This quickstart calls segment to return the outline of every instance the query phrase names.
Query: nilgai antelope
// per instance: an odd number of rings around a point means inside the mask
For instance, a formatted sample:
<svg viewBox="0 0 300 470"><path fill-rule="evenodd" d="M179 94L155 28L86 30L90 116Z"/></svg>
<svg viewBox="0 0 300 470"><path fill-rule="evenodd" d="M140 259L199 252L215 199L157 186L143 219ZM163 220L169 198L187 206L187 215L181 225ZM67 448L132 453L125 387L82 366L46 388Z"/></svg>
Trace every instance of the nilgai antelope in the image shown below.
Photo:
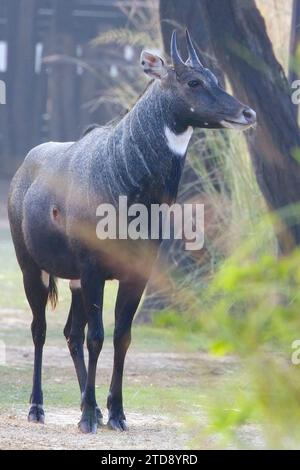
<svg viewBox="0 0 300 470"><path fill-rule="evenodd" d="M92 128L78 142L43 144L31 150L12 181L8 206L11 231L18 261L23 274L25 292L33 314L32 334L35 351L34 360L33 386L30 400L29 421L44 423L42 383L42 357L46 334L45 310L48 299L54 304L57 296L55 278L69 279L72 298L70 311L64 332L76 371L81 393L81 418L78 426L83 433L95 432L103 422L102 414L96 402L95 381L97 363L104 339L102 316L104 286L106 280L115 279L120 281L115 308L114 351L114 365L107 403L108 411L108 427L122 431L128 429L123 408L122 387L124 361L131 339L132 322L156 257L161 240L125 240L119 236L117 240L99 240L96 234L97 209L101 203L109 203L116 207L119 196L127 196L128 204L139 203L149 207L153 204L166 203L170 205L175 201L189 142L194 128L235 129L247 129L257 121L255 112L224 91L214 74L202 65L187 31L188 60L184 63L178 51L175 30L171 42L171 65L167 65L161 58L147 51L142 52L141 65L145 73L153 79L133 108L121 119L105 126ZM86 324L87 334L88 364L86 369L83 350Z"/></svg>

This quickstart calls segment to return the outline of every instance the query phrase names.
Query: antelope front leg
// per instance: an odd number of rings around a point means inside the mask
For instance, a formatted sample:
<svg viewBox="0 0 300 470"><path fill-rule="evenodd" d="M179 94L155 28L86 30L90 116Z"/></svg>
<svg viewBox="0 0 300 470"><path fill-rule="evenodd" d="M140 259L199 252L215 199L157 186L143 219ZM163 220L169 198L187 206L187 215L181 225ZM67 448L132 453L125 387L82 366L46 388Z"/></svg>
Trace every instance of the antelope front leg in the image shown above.
<svg viewBox="0 0 300 470"><path fill-rule="evenodd" d="M137 282L135 279L135 282L120 282L117 298L115 312L114 348L114 363L113 372L107 404L109 414L108 427L114 430L124 431L127 430L126 419L123 408L123 403L122 388L124 364L126 353L131 341L131 328L133 319L143 293L146 282Z"/></svg>
<svg viewBox="0 0 300 470"><path fill-rule="evenodd" d="M102 348L104 337L104 333L102 316L103 302L103 297L105 281L97 269L90 268L82 273L81 281L84 306L86 313L88 326L87 341L87 347L89 355L88 363L87 378L82 400L82 415L78 426L83 433L96 433L98 424L97 406L95 392L95 381L97 364L98 358Z"/></svg>
<svg viewBox="0 0 300 470"><path fill-rule="evenodd" d="M74 364L81 394L81 398L84 392L87 378L87 372L84 357L84 344L85 334L84 332L87 321L82 298L81 287L74 287L71 281L70 286L72 294L72 302L67 322L64 331L68 346ZM103 417L100 409L98 406L97 409L98 427L103 426Z"/></svg>

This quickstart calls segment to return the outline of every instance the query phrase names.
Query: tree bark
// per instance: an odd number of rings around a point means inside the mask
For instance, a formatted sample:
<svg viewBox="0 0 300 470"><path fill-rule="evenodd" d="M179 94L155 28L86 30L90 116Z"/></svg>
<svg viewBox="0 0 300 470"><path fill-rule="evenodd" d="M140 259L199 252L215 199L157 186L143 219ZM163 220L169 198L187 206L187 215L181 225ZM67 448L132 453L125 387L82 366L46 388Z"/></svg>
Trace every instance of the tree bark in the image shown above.
<svg viewBox="0 0 300 470"><path fill-rule="evenodd" d="M247 139L258 183L263 194L270 208L274 210L279 210L298 203L300 199L300 168L298 158L298 154L300 146L300 134L294 106L291 100L291 91L283 70L281 66L276 59L272 46L266 31L265 23L253 0L245 0L241 2L234 0L223 2L220 10L220 2L213 0L201 0L201 4L206 10L212 38L217 58L228 75L236 95L255 109L258 115L258 126L256 132L247 135ZM298 220L289 224L287 228L279 233L279 243L283 252L288 252L294 245L300 243L300 225ZM228 19L224 24L222 18Z"/></svg>
<svg viewBox="0 0 300 470"><path fill-rule="evenodd" d="M76 87L77 74L75 65L65 62L62 58L56 62L52 62L49 68L49 91L51 124L50 135L53 140L73 140L78 137L79 128L78 121ZM69 57L76 57L76 46L74 38L72 15L72 11L74 7L73 2L63 2L60 0L53 0L54 11L52 24L51 35L49 42L48 54Z"/></svg>
<svg viewBox="0 0 300 470"><path fill-rule="evenodd" d="M11 29L11 40L9 46L12 47L9 58L9 64L10 75L8 78L9 95L8 93L9 107L12 102L12 111L11 122L13 125L13 135L14 149L13 147L14 156L17 160L24 156L31 147L32 139L32 129L30 115L30 111L33 105L35 88L34 86L35 40L36 38L35 23L37 4L37 0L20 0L18 4L12 3L11 7L17 14L16 22L9 25Z"/></svg>

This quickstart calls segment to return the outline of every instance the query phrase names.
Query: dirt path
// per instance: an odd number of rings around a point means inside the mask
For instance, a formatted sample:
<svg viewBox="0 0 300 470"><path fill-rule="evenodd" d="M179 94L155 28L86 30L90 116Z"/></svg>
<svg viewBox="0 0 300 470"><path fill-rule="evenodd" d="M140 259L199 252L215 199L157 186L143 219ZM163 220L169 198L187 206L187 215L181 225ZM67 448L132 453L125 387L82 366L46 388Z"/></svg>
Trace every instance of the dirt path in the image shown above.
<svg viewBox="0 0 300 470"><path fill-rule="evenodd" d="M157 416L134 413L127 413L127 418L130 423L130 430L126 433L115 433L105 428L100 429L96 435L81 435L74 424L78 421L79 413L77 409L59 409L61 410L47 409L47 423L43 426L26 423L26 409L13 414L1 415L0 434L0 449L72 449L76 450L83 449L110 449L114 450L121 449L181 449L187 445L187 438L182 435L177 427L166 418Z"/></svg>

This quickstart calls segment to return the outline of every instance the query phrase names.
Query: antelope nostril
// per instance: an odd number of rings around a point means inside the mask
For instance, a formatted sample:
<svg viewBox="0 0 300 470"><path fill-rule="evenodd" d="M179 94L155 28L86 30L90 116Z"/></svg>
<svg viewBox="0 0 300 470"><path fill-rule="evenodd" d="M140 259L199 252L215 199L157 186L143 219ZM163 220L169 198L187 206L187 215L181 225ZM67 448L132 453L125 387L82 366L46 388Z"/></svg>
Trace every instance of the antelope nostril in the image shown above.
<svg viewBox="0 0 300 470"><path fill-rule="evenodd" d="M245 110L244 108L243 115L248 121L253 122L256 120L256 115L255 111L254 111L250 108L246 108Z"/></svg>

